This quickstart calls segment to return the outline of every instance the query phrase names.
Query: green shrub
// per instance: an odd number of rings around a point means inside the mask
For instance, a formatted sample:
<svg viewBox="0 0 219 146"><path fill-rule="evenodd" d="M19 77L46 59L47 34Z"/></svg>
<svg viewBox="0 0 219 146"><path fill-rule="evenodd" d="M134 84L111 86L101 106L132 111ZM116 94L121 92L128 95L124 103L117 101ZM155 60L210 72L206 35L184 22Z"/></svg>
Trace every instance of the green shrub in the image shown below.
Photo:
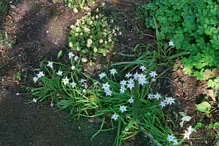
<svg viewBox="0 0 219 146"><path fill-rule="evenodd" d="M205 80L205 74L207 70L211 70L219 68L219 5L217 0L159 0L154 1L139 8L139 14L141 14L145 17L146 27L156 29L156 26L154 22L154 17L157 22L157 27L159 31L159 40L164 42L168 41L172 41L174 44L173 49L174 47L179 51L189 52L188 56L182 58L183 64L184 62L185 71L187 74L196 76L198 80Z"/></svg>
<svg viewBox="0 0 219 146"><path fill-rule="evenodd" d="M84 9L87 10L90 8L88 8L89 4L93 3L97 0L65 0L65 2L66 6L67 6L74 9L74 12L78 13L77 12L79 11Z"/></svg>
<svg viewBox="0 0 219 146"><path fill-rule="evenodd" d="M69 46L73 51L77 51L84 55L88 57L88 56L92 57L93 56L103 55L105 56L114 46L116 41L117 41L116 37L119 33L119 28L117 27L113 27L113 21L109 22L108 21L106 17L101 14L99 14L99 10L97 7L97 10L91 14L92 13L89 13L85 16L83 17L79 20L77 20L76 24L71 26L71 35L69 39Z"/></svg>

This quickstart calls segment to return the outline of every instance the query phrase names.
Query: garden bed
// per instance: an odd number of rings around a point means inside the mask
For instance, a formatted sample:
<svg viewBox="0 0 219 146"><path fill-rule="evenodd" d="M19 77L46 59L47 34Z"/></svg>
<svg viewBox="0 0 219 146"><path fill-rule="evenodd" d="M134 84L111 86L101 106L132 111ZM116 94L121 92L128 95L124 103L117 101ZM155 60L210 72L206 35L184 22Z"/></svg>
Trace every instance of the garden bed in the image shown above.
<svg viewBox="0 0 219 146"><path fill-rule="evenodd" d="M56 56L61 52L65 58L62 61L66 62L66 57L69 52L69 39L72 25L88 13L88 10L81 10L76 13L74 9L68 7L62 2L47 0L20 0L7 5L10 7L0 20L3 22L1 26L1 34L7 33L8 37L4 44L0 46L1 59L0 61L1 67L0 75L1 79L0 104L0 141L0 145L40 145L44 144L49 145L108 145L113 145L118 131L115 129L105 132L101 132L91 141L91 137L98 131L102 123L105 119L109 122L113 113L106 114L102 117L85 119L87 118L71 119L72 115L68 116L68 110L60 111L57 105L50 107L52 102L51 98L43 103L33 103L33 97L21 88L26 85L33 88L42 86L42 84L34 84L32 79L35 73L40 71L40 62L44 60L44 64L48 61L58 62L61 60ZM181 141L185 145L217 145L219 140L215 137L218 135L218 128L206 128L209 124L213 124L219 121L219 110L217 106L210 115L199 112L196 106L201 103L208 96L212 105L218 102L217 96L213 96L214 89L209 89L206 81L198 81L195 77L191 77L185 74L183 65L180 59L169 59L167 58L175 53L168 50L166 56L158 58L155 62L157 69L158 77L152 87L154 92L157 92L166 97L174 97L175 103L163 111L164 115L168 117L165 124L171 129L180 142L183 137L184 131L188 126L197 127L197 123L202 123L201 127L191 134L191 139ZM102 71L106 71L113 63L117 67L116 63L127 62L134 62L141 54L146 52L145 48L150 44L148 52L159 51L158 47L159 45L155 31L146 28L144 20L136 16L137 9L151 1L115 0L117 1L105 1L106 7L103 11L104 16L114 21L114 24L120 28L122 35L114 37L119 40L106 56L97 58L94 66L90 67L84 62L85 72L92 75L95 80L101 82L98 77ZM148 131L143 132L125 141L125 145L152 145L158 141L152 137L150 137ZM188 122L184 122L184 127L180 127L180 123L183 116L178 113L183 112L191 118ZM92 5L91 9L95 11L101 5L103 0ZM92 109L89 114L95 113ZM81 56L80 52L74 54ZM109 128L110 126L106 124L105 128ZM136 70L140 73L140 68ZM168 135L172 135L171 131ZM105 55L105 52L101 54Z"/></svg>

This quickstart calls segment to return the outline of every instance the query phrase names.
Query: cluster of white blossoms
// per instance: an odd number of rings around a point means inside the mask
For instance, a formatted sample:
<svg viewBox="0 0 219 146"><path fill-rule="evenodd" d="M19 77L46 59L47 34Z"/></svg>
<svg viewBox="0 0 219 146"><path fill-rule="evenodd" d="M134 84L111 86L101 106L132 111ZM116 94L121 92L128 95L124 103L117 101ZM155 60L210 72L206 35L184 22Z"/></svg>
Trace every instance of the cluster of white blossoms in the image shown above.
<svg viewBox="0 0 219 146"><path fill-rule="evenodd" d="M41 71L34 77L33 78L33 82L35 83L41 78L45 76L44 72L42 71Z"/></svg>
<svg viewBox="0 0 219 146"><path fill-rule="evenodd" d="M79 20L77 20L75 24L71 26L71 33L72 35L69 40L70 40L69 45L72 50L79 51L84 54L94 53L94 55L102 54L105 55L109 52L109 49L113 47L115 43L116 37L117 35L121 35L121 33L119 27L116 27L112 28L112 23L107 21L107 19L104 15L100 14L99 13L99 8L97 8L95 12L91 14L91 12L89 12L83 17Z"/></svg>
<svg viewBox="0 0 219 146"><path fill-rule="evenodd" d="M177 146L179 144L175 136L172 134L173 135L168 135L167 139L172 145Z"/></svg>
<svg viewBox="0 0 219 146"><path fill-rule="evenodd" d="M106 95L107 96L112 96L112 91L110 89L110 84L109 86L108 82L104 84L103 84L102 88L103 88Z"/></svg>
<svg viewBox="0 0 219 146"><path fill-rule="evenodd" d="M171 97L165 97L164 101L163 98L159 93L153 94L150 93L148 96L148 99L151 100L159 100L160 101L161 100L160 106L163 108L167 106L167 105L171 105L175 103L175 99Z"/></svg>

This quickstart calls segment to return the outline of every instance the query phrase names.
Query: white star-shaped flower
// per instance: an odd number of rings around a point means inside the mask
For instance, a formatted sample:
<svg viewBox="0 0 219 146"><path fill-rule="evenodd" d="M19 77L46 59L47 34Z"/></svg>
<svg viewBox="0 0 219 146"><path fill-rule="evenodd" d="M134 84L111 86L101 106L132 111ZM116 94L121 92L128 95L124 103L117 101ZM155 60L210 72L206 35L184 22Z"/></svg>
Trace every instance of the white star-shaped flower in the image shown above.
<svg viewBox="0 0 219 146"><path fill-rule="evenodd" d="M81 85L82 84L86 82L88 80L82 79L80 81Z"/></svg>
<svg viewBox="0 0 219 146"><path fill-rule="evenodd" d="M106 96L112 96L112 91L110 89L106 89L105 92Z"/></svg>
<svg viewBox="0 0 219 146"><path fill-rule="evenodd" d="M139 73L137 72L133 75L135 80L138 80L139 76Z"/></svg>
<svg viewBox="0 0 219 146"><path fill-rule="evenodd" d="M121 86L120 91L121 94L124 94L126 90L127 89L123 86Z"/></svg>
<svg viewBox="0 0 219 146"><path fill-rule="evenodd" d="M120 85L124 87L127 83L127 81L123 80L120 82Z"/></svg>
<svg viewBox="0 0 219 146"><path fill-rule="evenodd" d="M143 71L141 72L145 72L147 70L145 66L140 66L140 69Z"/></svg>
<svg viewBox="0 0 219 146"><path fill-rule="evenodd" d="M173 142L173 144L174 146L178 146L179 144L176 138Z"/></svg>
<svg viewBox="0 0 219 146"><path fill-rule="evenodd" d="M172 134L173 135L168 135L167 140L170 142L174 142L175 138L176 137Z"/></svg>
<svg viewBox="0 0 219 146"><path fill-rule="evenodd" d="M117 72L117 70L115 69L111 69L110 72L111 75L115 75Z"/></svg>
<svg viewBox="0 0 219 146"><path fill-rule="evenodd" d="M74 88L76 87L76 84L77 83L73 82L69 84L73 87L71 88Z"/></svg>
<svg viewBox="0 0 219 146"><path fill-rule="evenodd" d="M38 77L33 77L33 81L35 84L38 80Z"/></svg>
<svg viewBox="0 0 219 146"><path fill-rule="evenodd" d="M69 80L66 76L63 80L62 78L62 81L64 85L69 84Z"/></svg>
<svg viewBox="0 0 219 146"><path fill-rule="evenodd" d="M174 45L173 41L170 41L169 44L169 46L174 46Z"/></svg>
<svg viewBox="0 0 219 146"><path fill-rule="evenodd" d="M120 106L120 110L123 114L126 110L127 112L127 107L125 106Z"/></svg>
<svg viewBox="0 0 219 146"><path fill-rule="evenodd" d="M62 76L63 73L64 72L59 70L57 73L58 76Z"/></svg>
<svg viewBox="0 0 219 146"><path fill-rule="evenodd" d="M150 100L154 99L154 94L149 94L148 97L149 101Z"/></svg>
<svg viewBox="0 0 219 146"><path fill-rule="evenodd" d="M139 84L143 86L144 84L148 84L149 82L147 80L145 75L141 74L139 74L138 81Z"/></svg>
<svg viewBox="0 0 219 146"><path fill-rule="evenodd" d="M164 101L163 100L160 104L160 105L162 108L166 107L166 102Z"/></svg>
<svg viewBox="0 0 219 146"><path fill-rule="evenodd" d="M152 71L148 74L152 77L155 78L157 75L158 74L154 71Z"/></svg>
<svg viewBox="0 0 219 146"><path fill-rule="evenodd" d="M135 103L134 102L134 98L132 97L127 101L131 104Z"/></svg>
<svg viewBox="0 0 219 146"><path fill-rule="evenodd" d="M53 62L49 61L48 62L47 66L53 69Z"/></svg>
<svg viewBox="0 0 219 146"><path fill-rule="evenodd" d="M68 53L69 59L70 59L75 56L72 52L70 52Z"/></svg>
<svg viewBox="0 0 219 146"><path fill-rule="evenodd" d="M38 101L36 100L38 99L34 98L33 97L32 102L36 103Z"/></svg>
<svg viewBox="0 0 219 146"><path fill-rule="evenodd" d="M43 71L40 71L37 75L38 78L44 77L45 75Z"/></svg>
<svg viewBox="0 0 219 146"><path fill-rule="evenodd" d="M162 96L158 93L157 93L153 96L155 97L153 98L158 100L162 98Z"/></svg>
<svg viewBox="0 0 219 146"><path fill-rule="evenodd" d="M102 88L105 90L109 89L110 86L107 81L105 84L103 84Z"/></svg>
<svg viewBox="0 0 219 146"><path fill-rule="evenodd" d="M100 74L99 77L101 79L105 77L106 77L106 73L104 72Z"/></svg>
<svg viewBox="0 0 219 146"><path fill-rule="evenodd" d="M154 78L152 78L151 81L154 82L157 80Z"/></svg>
<svg viewBox="0 0 219 146"><path fill-rule="evenodd" d="M165 100L165 102L169 105L171 105L175 103L175 99L171 97L167 97Z"/></svg>
<svg viewBox="0 0 219 146"><path fill-rule="evenodd" d="M131 91L134 87L134 83L128 83L127 86Z"/></svg>
<svg viewBox="0 0 219 146"><path fill-rule="evenodd" d="M119 116L118 114L114 113L111 118L115 121L117 121Z"/></svg>
<svg viewBox="0 0 219 146"><path fill-rule="evenodd" d="M133 76L131 73L128 73L124 76L127 78L129 78Z"/></svg>

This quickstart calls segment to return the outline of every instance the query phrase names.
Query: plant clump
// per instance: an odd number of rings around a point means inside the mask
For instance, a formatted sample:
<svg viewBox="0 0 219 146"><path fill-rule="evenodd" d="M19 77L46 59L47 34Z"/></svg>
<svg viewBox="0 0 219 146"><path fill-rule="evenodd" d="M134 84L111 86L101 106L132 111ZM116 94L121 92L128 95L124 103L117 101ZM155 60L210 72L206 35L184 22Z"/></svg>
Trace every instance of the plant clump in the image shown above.
<svg viewBox="0 0 219 146"><path fill-rule="evenodd" d="M65 0L65 3L67 7L72 8L73 8L74 12L77 13L81 10L89 10L89 6L90 4L95 2L97 0Z"/></svg>
<svg viewBox="0 0 219 146"><path fill-rule="evenodd" d="M119 27L114 27L113 24L113 20L109 22L107 18L103 15L99 13L99 8L97 8L95 12L91 13L90 12L79 20L78 19L74 26L73 24L71 27L71 35L69 38L69 47L74 51L75 51L79 52L85 56L90 57L101 55L106 56L107 53L114 47L117 40L116 37L117 35L121 34Z"/></svg>
<svg viewBox="0 0 219 146"><path fill-rule="evenodd" d="M139 14L141 14L145 17L146 27L160 30L159 31L159 40L164 41L170 40L174 43L170 44L172 49L175 48L179 51L187 52L189 54L182 58L184 65L184 69L187 74L196 76L200 80L208 80L209 78L213 78L211 81L211 87L214 87L218 83L213 83L215 76L206 74L213 74L213 72L219 68L219 18L219 2L216 0L169 0L165 1L161 0L156 0L140 8ZM158 23L155 26L155 20Z"/></svg>

